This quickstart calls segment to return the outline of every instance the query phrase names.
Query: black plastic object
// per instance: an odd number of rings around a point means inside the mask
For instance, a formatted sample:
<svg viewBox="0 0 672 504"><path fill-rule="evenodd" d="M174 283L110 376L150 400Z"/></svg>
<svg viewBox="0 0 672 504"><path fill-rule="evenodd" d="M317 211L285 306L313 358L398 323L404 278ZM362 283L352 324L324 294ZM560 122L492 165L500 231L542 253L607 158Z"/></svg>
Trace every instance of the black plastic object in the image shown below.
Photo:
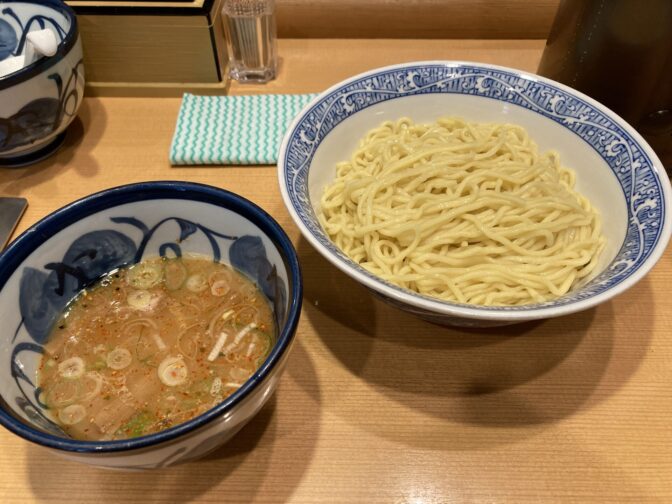
<svg viewBox="0 0 672 504"><path fill-rule="evenodd" d="M542 75L563 83L585 93L615 111L638 130L655 150L669 173L672 173L672 0L561 0L538 71Z"/></svg>

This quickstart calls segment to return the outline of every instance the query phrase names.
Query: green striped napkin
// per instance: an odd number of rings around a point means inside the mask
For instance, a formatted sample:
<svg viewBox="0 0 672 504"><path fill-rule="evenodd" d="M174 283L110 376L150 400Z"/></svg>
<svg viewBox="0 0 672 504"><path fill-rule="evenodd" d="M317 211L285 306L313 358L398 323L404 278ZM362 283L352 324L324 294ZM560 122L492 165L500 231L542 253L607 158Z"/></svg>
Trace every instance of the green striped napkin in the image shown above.
<svg viewBox="0 0 672 504"><path fill-rule="evenodd" d="M282 139L291 121L316 94L290 95L207 96L197 96L190 94L184 94L170 151L170 161L172 165L235 164L239 165L256 164L275 164Z"/></svg>

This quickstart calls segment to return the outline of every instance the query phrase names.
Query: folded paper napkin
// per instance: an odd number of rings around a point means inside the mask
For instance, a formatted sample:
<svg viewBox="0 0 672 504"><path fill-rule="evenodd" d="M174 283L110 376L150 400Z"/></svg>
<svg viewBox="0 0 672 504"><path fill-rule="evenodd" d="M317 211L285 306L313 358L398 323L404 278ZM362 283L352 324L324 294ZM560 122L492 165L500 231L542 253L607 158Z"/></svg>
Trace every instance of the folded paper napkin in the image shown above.
<svg viewBox="0 0 672 504"><path fill-rule="evenodd" d="M184 94L170 151L170 162L174 165L233 164L276 164L281 141L292 120L316 94L288 95L210 96L199 96Z"/></svg>

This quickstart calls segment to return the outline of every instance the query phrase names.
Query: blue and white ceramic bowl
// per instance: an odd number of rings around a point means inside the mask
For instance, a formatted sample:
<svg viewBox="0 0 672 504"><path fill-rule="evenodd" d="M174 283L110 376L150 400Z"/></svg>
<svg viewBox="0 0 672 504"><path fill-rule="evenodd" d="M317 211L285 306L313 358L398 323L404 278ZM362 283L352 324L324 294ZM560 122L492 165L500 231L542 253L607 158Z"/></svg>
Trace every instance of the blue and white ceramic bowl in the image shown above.
<svg viewBox="0 0 672 504"><path fill-rule="evenodd" d="M302 284L296 252L283 230L266 212L241 197L218 188L183 182L152 182L118 187L89 196L53 213L22 234L0 257L0 360L0 423L23 438L53 450L68 458L90 464L122 469L141 469L162 467L198 458L224 443L257 413L273 392L285 367L300 315ZM118 266L137 262L147 256L183 254L203 254L233 265L256 282L270 299L279 330L277 341L263 365L239 390L215 408L190 421L156 434L127 440L100 442L77 441L66 437L49 419L38 398L35 376L48 332L66 303L85 285Z"/></svg>
<svg viewBox="0 0 672 504"><path fill-rule="evenodd" d="M666 248L672 227L670 212L670 183L659 159L637 132L614 113L585 95L548 79L511 69L475 63L436 61L404 64L373 70L346 80L330 88L308 104L292 123L281 145L278 165L280 186L286 206L305 238L329 261L391 304L437 323L480 326L503 324L563 315L596 306L634 285L652 268ZM417 121L432 121L447 115L460 116L468 120L516 123L525 127L542 150L554 149L559 151L563 165L573 168L577 174L577 187L601 212L607 245L602 255L597 274L590 282L554 301L520 307L480 307L441 301L414 293L377 278L346 257L330 240L319 224L316 214L324 187L334 178L336 163L350 158L364 134L384 121L407 116Z"/></svg>
<svg viewBox="0 0 672 504"><path fill-rule="evenodd" d="M41 58L19 70L0 78L0 166L14 166L32 163L50 154L62 143L66 128L75 117L83 98L85 84L81 42L75 12L60 0L28 0L0 1L0 61L25 53L27 32L48 28L55 34L59 45L55 55Z"/></svg>

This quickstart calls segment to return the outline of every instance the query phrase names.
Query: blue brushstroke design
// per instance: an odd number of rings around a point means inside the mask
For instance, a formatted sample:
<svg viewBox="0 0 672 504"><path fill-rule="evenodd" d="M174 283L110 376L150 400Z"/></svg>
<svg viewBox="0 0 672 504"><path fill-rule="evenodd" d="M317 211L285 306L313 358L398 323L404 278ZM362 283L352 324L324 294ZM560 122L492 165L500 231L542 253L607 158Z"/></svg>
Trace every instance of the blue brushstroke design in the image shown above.
<svg viewBox="0 0 672 504"><path fill-rule="evenodd" d="M60 427L49 419L37 408L28 400L24 397L18 395L15 399L15 403L31 421L31 422L39 427L44 431L50 434L63 438L69 438L68 434L63 431Z"/></svg>
<svg viewBox="0 0 672 504"><path fill-rule="evenodd" d="M124 234L114 230L98 230L83 235L73 242L64 256L63 263L73 266L84 274L88 282L94 281L112 270L132 262L135 256L137 249L134 241Z"/></svg>
<svg viewBox="0 0 672 504"><path fill-rule="evenodd" d="M75 240L68 249L62 261L49 263L44 266L50 273L27 267L22 272L19 295L19 307L26 329L33 340L38 343L45 343L53 326L61 315L68 302L76 296L81 290L112 270L132 262L135 256L136 248L134 242L125 235L113 230L100 230L88 233Z"/></svg>
<svg viewBox="0 0 672 504"><path fill-rule="evenodd" d="M25 373L21 364L17 359L18 354L27 351L33 352L42 355L44 354L44 348L40 345L28 342L23 342L18 344L12 349L11 362L11 368L12 376L17 380L21 380L27 383L30 387L34 388L35 386L30 378Z"/></svg>
<svg viewBox="0 0 672 504"><path fill-rule="evenodd" d="M59 436L68 437L64 431L43 414L39 407L36 406L23 389L21 382L27 383L33 392L35 403L43 407L42 403L39 399L40 389L35 387L30 378L26 375L18 358L19 354L26 351L36 353L40 355L44 355L44 348L40 345L28 342L24 342L15 346L12 351L11 360L11 373L18 389L22 395L15 397L15 403L33 423L40 427L47 432Z"/></svg>
<svg viewBox="0 0 672 504"><path fill-rule="evenodd" d="M138 246L134 262L139 262L143 256L148 243L158 228L167 222L174 221L178 224L180 231L179 241L183 241L197 231L201 231L207 238L213 250L213 260L217 262L221 261L221 251L216 238L220 238L228 240L236 240L237 237L223 234L215 231L200 224L184 219L177 217L168 217L160 221L153 227L149 228L136 219L125 217L115 217L111 219L113 222L126 223L134 226L143 231L143 238Z"/></svg>
<svg viewBox="0 0 672 504"><path fill-rule="evenodd" d="M233 267L247 275L256 282L261 290L271 302L276 320L276 325L280 327L284 317L286 294L284 283L278 278L276 267L269 262L264 245L261 238L257 236L246 235L237 239L231 246L229 252L229 261Z"/></svg>
<svg viewBox="0 0 672 504"><path fill-rule="evenodd" d="M138 245L127 235L115 230L98 230L84 234L73 241L60 261L44 264L44 270L28 267L23 269L19 290L19 304L22 320L13 338L18 338L20 327L24 327L33 342L21 342L14 347L11 356L11 374L21 395L15 398L16 405L37 425L45 431L63 437L68 436L42 412L46 407L39 398L41 391L25 373L19 356L23 351L44 354L43 346L67 305L83 289L117 268L136 263L142 259L148 244L159 227L169 222L175 222L179 228L179 235L175 242L167 242L160 245L158 251L164 257L171 253L178 257L182 256L180 243L198 232L202 232L211 245L213 261L221 262L221 249L217 239L232 241L229 251L229 261L232 266L253 280L270 300L278 328L282 324L285 314L286 286L278 276L275 266L269 262L262 239L258 236L247 235L239 237L223 234L200 224L178 217L167 217L151 227L135 217L121 216L111 218L111 222L132 226L143 234ZM182 452L175 452L159 465L167 464ZM28 385L34 397L29 397L21 383Z"/></svg>
<svg viewBox="0 0 672 504"><path fill-rule="evenodd" d="M39 141L58 129L62 123L65 116L72 117L77 108L81 98L77 90L77 83L82 77L82 59L71 69L67 83L63 84L63 80L60 75L56 73L48 75L47 79L53 81L56 87L56 98L48 97L41 97L26 104L20 110L10 117L0 117L0 152L7 151Z"/></svg>
<svg viewBox="0 0 672 504"><path fill-rule="evenodd" d="M187 239L191 235L195 233L198 229L197 225L192 222L183 219L179 219L175 218L180 228L180 234L179 241L183 241Z"/></svg>
<svg viewBox="0 0 672 504"><path fill-rule="evenodd" d="M12 56L18 44L18 38L16 32L8 22L0 18L0 61Z"/></svg>
<svg viewBox="0 0 672 504"><path fill-rule="evenodd" d="M169 250L173 252L173 257L178 258L182 257L181 249L179 245L175 243L170 242L162 244L159 248L159 255L162 257L168 257L168 252Z"/></svg>
<svg viewBox="0 0 672 504"><path fill-rule="evenodd" d="M23 270L20 282L19 301L19 307L25 328L33 340L38 343L45 342L54 324L58 319L68 300L64 295L58 295L59 289L65 294L64 284L59 285L56 272L49 274L36 269L27 267ZM76 293L71 278L64 279L68 284L67 290L69 294Z"/></svg>
<svg viewBox="0 0 672 504"><path fill-rule="evenodd" d="M148 227L144 223L138 219L133 217L113 217L109 219L115 223L128 224L133 226L139 229L143 234L143 236L148 234L150 231Z"/></svg>

